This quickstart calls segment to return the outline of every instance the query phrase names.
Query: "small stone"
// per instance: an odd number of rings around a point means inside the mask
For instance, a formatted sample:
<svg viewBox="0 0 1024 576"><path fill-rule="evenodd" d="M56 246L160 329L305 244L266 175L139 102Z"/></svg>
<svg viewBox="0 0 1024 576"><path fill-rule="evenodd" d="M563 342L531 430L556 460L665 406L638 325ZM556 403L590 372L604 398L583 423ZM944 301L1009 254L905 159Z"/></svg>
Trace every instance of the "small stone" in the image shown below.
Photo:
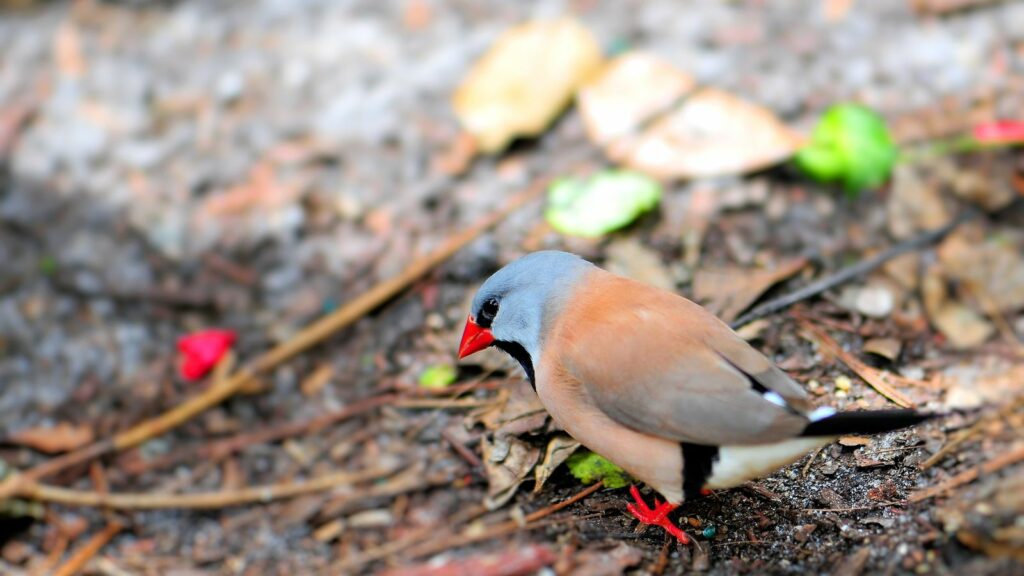
<svg viewBox="0 0 1024 576"><path fill-rule="evenodd" d="M849 391L852 386L852 382L850 378L846 376L838 376L835 380L834 384L836 390L843 391Z"/></svg>
<svg viewBox="0 0 1024 576"><path fill-rule="evenodd" d="M817 526L816 524L808 524L797 527L794 532L794 539L802 543L807 541L812 533L816 530Z"/></svg>

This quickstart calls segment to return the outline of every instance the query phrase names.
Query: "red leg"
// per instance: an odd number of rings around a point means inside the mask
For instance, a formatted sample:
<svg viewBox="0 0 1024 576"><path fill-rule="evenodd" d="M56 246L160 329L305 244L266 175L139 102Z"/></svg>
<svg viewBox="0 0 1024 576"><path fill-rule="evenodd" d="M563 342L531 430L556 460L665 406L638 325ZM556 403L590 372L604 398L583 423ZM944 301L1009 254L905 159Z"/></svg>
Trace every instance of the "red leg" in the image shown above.
<svg viewBox="0 0 1024 576"><path fill-rule="evenodd" d="M690 539L682 529L671 522L667 515L679 506L666 502L660 503L655 498L655 508L651 508L644 502L637 487L633 485L629 490L635 502L627 504L627 509L636 519L645 524L659 526L675 537L683 544L689 544Z"/></svg>

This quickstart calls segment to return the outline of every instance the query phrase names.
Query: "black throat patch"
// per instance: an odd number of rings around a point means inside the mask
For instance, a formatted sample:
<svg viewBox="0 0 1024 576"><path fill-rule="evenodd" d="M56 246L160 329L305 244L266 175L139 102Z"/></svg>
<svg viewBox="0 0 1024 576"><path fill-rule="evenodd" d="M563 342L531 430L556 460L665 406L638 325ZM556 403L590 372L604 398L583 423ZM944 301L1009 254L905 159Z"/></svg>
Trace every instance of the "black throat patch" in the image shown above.
<svg viewBox="0 0 1024 576"><path fill-rule="evenodd" d="M526 373L532 387L536 389L534 370L533 364L529 354L522 345L514 342L495 340L494 345L499 349L508 354L518 362Z"/></svg>
<svg viewBox="0 0 1024 576"><path fill-rule="evenodd" d="M712 473L713 467L718 458L719 452L718 447L687 443L681 443L683 466L683 487L684 495L687 500L701 496L701 492Z"/></svg>

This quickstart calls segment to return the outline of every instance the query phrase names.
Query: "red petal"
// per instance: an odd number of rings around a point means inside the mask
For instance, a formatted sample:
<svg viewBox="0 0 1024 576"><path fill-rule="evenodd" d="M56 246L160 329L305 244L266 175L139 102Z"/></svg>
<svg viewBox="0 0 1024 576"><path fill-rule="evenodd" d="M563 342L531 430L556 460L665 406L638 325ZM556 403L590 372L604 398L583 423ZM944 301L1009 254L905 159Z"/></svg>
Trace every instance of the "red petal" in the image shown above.
<svg viewBox="0 0 1024 576"><path fill-rule="evenodd" d="M180 338L176 344L181 357L179 368L182 378L188 381L195 381L206 375L220 360L236 340L236 335L233 331L213 329L194 333Z"/></svg>
<svg viewBox="0 0 1024 576"><path fill-rule="evenodd" d="M972 131L972 135L975 140L982 143L1001 143L1024 142L1024 121L1005 120L988 123L980 124L974 127Z"/></svg>

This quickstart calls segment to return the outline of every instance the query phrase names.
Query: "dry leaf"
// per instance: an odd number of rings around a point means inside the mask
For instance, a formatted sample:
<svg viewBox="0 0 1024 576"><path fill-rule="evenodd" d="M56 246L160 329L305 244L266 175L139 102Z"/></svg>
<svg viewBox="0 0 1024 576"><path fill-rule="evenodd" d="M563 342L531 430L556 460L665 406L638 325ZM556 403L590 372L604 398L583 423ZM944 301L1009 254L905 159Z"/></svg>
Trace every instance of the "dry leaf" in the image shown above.
<svg viewBox="0 0 1024 576"><path fill-rule="evenodd" d="M840 437L838 441L840 445L847 447L854 447L865 446L871 443L871 439L863 436L849 435Z"/></svg>
<svg viewBox="0 0 1024 576"><path fill-rule="evenodd" d="M901 239L907 238L921 231L939 228L950 220L950 214L946 209L937 186L924 180L916 167L904 164L897 166L893 173L891 190L887 205L888 228L894 237Z"/></svg>
<svg viewBox="0 0 1024 576"><path fill-rule="evenodd" d="M579 448L580 443L566 435L560 434L553 437L548 443L543 461L538 465L534 469L535 480L534 493L539 492L548 479L561 464Z"/></svg>
<svg viewBox="0 0 1024 576"><path fill-rule="evenodd" d="M85 425L78 426L66 422L62 422L53 427L40 427L25 429L11 435L8 439L9 443L27 447L48 454L60 453L74 450L93 442L94 436L91 426Z"/></svg>
<svg viewBox="0 0 1024 576"><path fill-rule="evenodd" d="M944 402L945 407L955 410L978 408L983 405L997 405L1013 397L1024 393L1024 365L1009 366L993 359L986 361L975 361L950 367L943 372L942 379L946 386Z"/></svg>
<svg viewBox="0 0 1024 576"><path fill-rule="evenodd" d="M866 353L870 353L885 358L890 361L895 361L898 357L902 348L902 343L897 338L872 338L865 342L862 349Z"/></svg>
<svg viewBox="0 0 1024 576"><path fill-rule="evenodd" d="M634 238L624 238L613 241L607 248L608 258L606 262L607 271L660 288L671 291L675 291L675 283L671 274L662 262L660 256L654 251L644 246Z"/></svg>
<svg viewBox="0 0 1024 576"><path fill-rule="evenodd" d="M623 140L611 145L606 151L609 157L632 168L662 179L695 178L745 173L765 168L789 158L802 143L802 138L787 127L769 110L717 89L705 88L686 99L677 109L654 122L640 137Z"/></svg>
<svg viewBox="0 0 1024 576"><path fill-rule="evenodd" d="M954 348L967 349L975 347L983 343L991 337L995 330L991 323L966 305L950 299L945 280L940 273L941 267L936 265L929 268L922 285L922 293L925 309L933 326L943 334Z"/></svg>
<svg viewBox="0 0 1024 576"><path fill-rule="evenodd" d="M571 19L529 22L507 31L471 69L452 98L455 112L464 129L476 139L482 151L492 153L501 151L516 137L533 136L542 132L571 101L578 88L595 75L604 63L601 49L589 31L580 23Z"/></svg>
<svg viewBox="0 0 1024 576"><path fill-rule="evenodd" d="M964 283L970 289L978 291L975 295L987 297L998 310L1004 312L1013 312L1024 307L1024 260L1017 242L1010 239L993 239L973 243L960 234L949 236L941 245L938 252L943 273L946 277Z"/></svg>
<svg viewBox="0 0 1024 576"><path fill-rule="evenodd" d="M703 269L698 271L694 279L694 298L724 321L729 322L734 319L751 305L768 289L779 282L794 275L807 265L807 259L799 258L770 269L754 270L738 268Z"/></svg>
<svg viewBox="0 0 1024 576"><path fill-rule="evenodd" d="M533 388L525 381L519 381L514 384L503 388L499 395L498 401L478 414L472 416L473 420L481 423L489 430L495 431L495 435L517 435L535 431L541 428L546 424L547 412Z"/></svg>
<svg viewBox="0 0 1024 576"><path fill-rule="evenodd" d="M515 493L519 486L537 462L540 450L514 437L503 436L495 438L492 444L485 438L481 440L485 470L488 480L488 494L483 503L491 510L497 509L507 502Z"/></svg>
<svg viewBox="0 0 1024 576"><path fill-rule="evenodd" d="M696 84L692 77L678 70L668 63L653 55L641 52L631 52L618 57L612 61L598 79L581 90L578 96L578 104L589 138L597 145L602 147L613 144L617 140L636 135L646 123L675 106L682 97L694 89Z"/></svg>

